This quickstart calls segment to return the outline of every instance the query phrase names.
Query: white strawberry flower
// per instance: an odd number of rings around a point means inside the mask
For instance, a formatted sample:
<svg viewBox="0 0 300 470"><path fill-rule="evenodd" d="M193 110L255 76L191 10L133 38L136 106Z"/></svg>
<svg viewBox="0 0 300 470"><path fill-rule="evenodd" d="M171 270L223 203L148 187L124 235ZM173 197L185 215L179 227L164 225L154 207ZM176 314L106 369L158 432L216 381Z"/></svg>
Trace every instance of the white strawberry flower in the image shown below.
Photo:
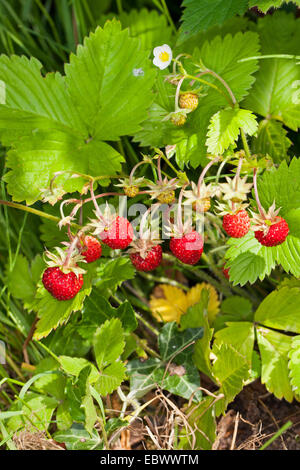
<svg viewBox="0 0 300 470"><path fill-rule="evenodd" d="M166 44L154 48L153 53L154 55L153 64L158 67L162 70L168 67L171 62L172 58L172 51L170 47Z"/></svg>

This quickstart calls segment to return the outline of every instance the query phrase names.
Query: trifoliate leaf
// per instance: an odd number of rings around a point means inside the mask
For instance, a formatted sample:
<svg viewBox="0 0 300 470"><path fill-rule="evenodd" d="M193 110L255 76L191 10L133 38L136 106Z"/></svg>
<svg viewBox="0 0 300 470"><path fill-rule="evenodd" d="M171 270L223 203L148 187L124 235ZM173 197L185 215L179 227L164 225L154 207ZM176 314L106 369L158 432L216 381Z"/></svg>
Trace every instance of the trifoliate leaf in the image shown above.
<svg viewBox="0 0 300 470"><path fill-rule="evenodd" d="M132 134L138 131L140 122L145 119L147 110L152 100L151 90L156 72L141 47L140 41L129 37L127 30L121 31L120 22L114 21L107 21L103 29L99 27L84 40L84 45L78 46L76 55L71 54L70 63L65 66L66 78L66 84L72 99L76 106L78 114L85 123L90 135L99 140L116 140L122 135Z"/></svg>
<svg viewBox="0 0 300 470"><path fill-rule="evenodd" d="M237 14L242 15L245 13L248 7L248 0L232 0L225 2L221 0L203 0L200 2L197 0L184 0L182 5L185 9L182 16L182 23L179 40L181 43L194 34L195 34L202 30L205 30L212 26L220 24Z"/></svg>
<svg viewBox="0 0 300 470"><path fill-rule="evenodd" d="M265 326L285 331L290 331L296 333L300 333L300 290L297 288L284 287L278 290L275 290L265 298L259 306L255 314L255 321Z"/></svg>
<svg viewBox="0 0 300 470"><path fill-rule="evenodd" d="M174 110L175 87L164 80L165 76L163 72L159 72L155 87L156 95L155 102L150 109L149 118L142 124L143 130L135 135L135 140L140 142L144 146L148 145L160 147L180 143L177 159L181 165L190 163L193 168L205 163L207 152L205 146L206 134L210 118L222 107L228 106L228 102L224 96L205 84L201 93L206 96L200 97L198 108L188 115L186 123L181 127L177 127L169 121L163 121L164 117ZM257 60L242 63L238 63L238 60L246 57L258 55L259 51L258 35L252 32L240 33L233 36L229 34L224 38L218 36L209 42L205 42L200 49L193 50L193 63L203 62L206 67L220 75L230 87L238 102L246 95L254 80L253 74L258 69ZM204 79L221 88L224 93L228 94L217 79L209 75L204 75ZM178 52L185 52L185 50L178 50Z"/></svg>
<svg viewBox="0 0 300 470"><path fill-rule="evenodd" d="M271 117L283 122L287 126L296 131L300 124L300 109L297 88L294 87L300 79L300 68L293 59L285 59L269 58L271 59L261 59L259 71L256 76L256 80L250 94L246 99L243 105L256 113L266 117ZM300 20L294 18L294 15L288 15L283 12L278 12L273 15L269 15L259 20L257 30L261 37L262 48L261 53L266 55L271 54L288 54L295 55L299 53L300 30L298 25Z"/></svg>
<svg viewBox="0 0 300 470"><path fill-rule="evenodd" d="M283 334L268 329L259 327L257 330L257 338L261 357L262 365L261 379L262 383L266 385L267 390L275 395L279 399L285 398L290 403L293 399L293 393L289 379L288 360L288 353L291 347L292 338Z"/></svg>
<svg viewBox="0 0 300 470"><path fill-rule="evenodd" d="M226 149L237 141L241 128L247 135L253 135L256 131L258 126L254 115L250 111L236 108L226 109L217 112L211 119L208 131L206 143L209 152L213 154L223 154Z"/></svg>
<svg viewBox="0 0 300 470"><path fill-rule="evenodd" d="M265 119L260 122L259 124L257 136L252 141L252 149L255 154L262 155L269 155L275 163L279 163L283 160L287 158L287 152L292 142L287 137L287 132L281 123L272 119L269 120Z"/></svg>

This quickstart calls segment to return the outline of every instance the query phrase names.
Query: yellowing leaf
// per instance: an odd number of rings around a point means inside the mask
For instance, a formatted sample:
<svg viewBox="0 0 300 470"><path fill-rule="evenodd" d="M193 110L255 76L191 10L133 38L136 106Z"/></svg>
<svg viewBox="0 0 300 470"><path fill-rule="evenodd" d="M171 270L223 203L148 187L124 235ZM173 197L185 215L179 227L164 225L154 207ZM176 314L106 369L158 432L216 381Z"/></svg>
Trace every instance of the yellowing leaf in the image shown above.
<svg viewBox="0 0 300 470"><path fill-rule="evenodd" d="M160 285L159 287L163 290L164 298L156 298L151 295L150 306L153 315L158 321L169 322L176 321L178 324L182 314L186 313L189 306L186 295L181 289L172 286L166 285Z"/></svg>
<svg viewBox="0 0 300 470"><path fill-rule="evenodd" d="M209 322L212 323L219 311L220 302L219 301L217 292L215 288L209 284L203 283L196 285L186 293L179 288L167 285L159 285L158 287L162 289L163 293L163 298L157 298L151 295L150 304L151 312L158 321L168 322L175 321L179 323L181 316L187 312L188 308L198 303L200 300L203 289L208 289L209 291L208 316Z"/></svg>

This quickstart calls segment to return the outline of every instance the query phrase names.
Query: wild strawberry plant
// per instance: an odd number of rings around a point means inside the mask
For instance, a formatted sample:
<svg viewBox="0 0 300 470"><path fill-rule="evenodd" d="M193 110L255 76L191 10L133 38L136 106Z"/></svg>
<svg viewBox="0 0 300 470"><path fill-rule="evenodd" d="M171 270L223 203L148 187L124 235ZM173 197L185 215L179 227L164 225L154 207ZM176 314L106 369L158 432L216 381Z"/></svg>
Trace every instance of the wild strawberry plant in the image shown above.
<svg viewBox="0 0 300 470"><path fill-rule="evenodd" d="M4 392L3 397L10 407L0 415L3 442L14 449L13 434L25 429L36 429L73 449L109 449L121 432L155 400L145 401L150 390L165 390L184 399L184 416L179 413L179 435L173 447L210 449L215 438L216 420L245 386L258 378L278 399L299 400L300 268L300 167L296 132L300 124L299 20L282 10L259 18L247 10L253 7L264 13L284 2L244 1L184 0L181 26L177 31L163 2L156 2L162 14L144 9L101 17L69 58L62 71L45 73L40 60L22 55L0 55L0 139L6 155L2 186L5 223L12 217L6 207L26 211L16 244L7 228L9 258L3 276L7 315L1 315L4 339L15 328L23 340L24 362L22 372L11 357L8 362L22 386L15 402ZM214 383L214 394L201 387L200 372ZM15 392L14 380L1 367L2 381ZM111 411L109 394L121 403L118 418ZM38 249L32 249L27 231L35 233ZM41 218L40 235L35 228L33 218ZM191 441L189 429L195 430Z"/></svg>

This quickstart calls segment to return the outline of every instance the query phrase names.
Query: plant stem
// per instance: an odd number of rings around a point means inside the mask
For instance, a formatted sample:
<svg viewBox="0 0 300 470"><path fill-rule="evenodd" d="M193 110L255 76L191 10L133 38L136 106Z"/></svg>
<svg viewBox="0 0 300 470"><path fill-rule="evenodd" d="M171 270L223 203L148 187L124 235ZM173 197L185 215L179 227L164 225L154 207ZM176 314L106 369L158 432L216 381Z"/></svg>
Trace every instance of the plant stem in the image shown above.
<svg viewBox="0 0 300 470"><path fill-rule="evenodd" d="M257 184L257 168L254 168L253 171L253 182L255 197L258 209L260 214L263 219L264 220L265 220L265 216L264 211L259 198Z"/></svg>
<svg viewBox="0 0 300 470"><path fill-rule="evenodd" d="M9 201L0 200L0 204L4 205L21 210L31 213L40 217L46 218L55 222L59 222L60 218L41 211L32 208L27 206ZM82 228L79 225L75 224L71 224L72 226L78 228L78 229Z"/></svg>
<svg viewBox="0 0 300 470"><path fill-rule="evenodd" d="M201 174L200 175L198 182L198 193L200 197L200 189L204 179L205 175L212 165L217 162L220 158L218 155L217 157L210 161L204 168Z"/></svg>
<svg viewBox="0 0 300 470"><path fill-rule="evenodd" d="M240 128L241 135L244 148L246 156L248 160L251 160L251 154L249 146L247 142L246 134L242 128Z"/></svg>

